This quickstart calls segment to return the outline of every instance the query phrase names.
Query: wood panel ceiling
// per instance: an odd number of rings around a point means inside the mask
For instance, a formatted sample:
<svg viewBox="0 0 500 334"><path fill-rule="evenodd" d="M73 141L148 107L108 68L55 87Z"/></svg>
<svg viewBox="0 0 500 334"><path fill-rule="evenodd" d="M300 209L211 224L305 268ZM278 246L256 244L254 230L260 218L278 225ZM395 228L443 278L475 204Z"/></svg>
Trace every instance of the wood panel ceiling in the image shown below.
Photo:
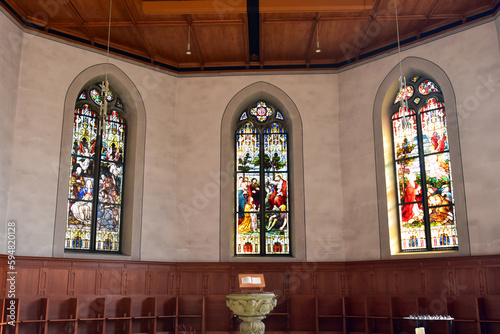
<svg viewBox="0 0 500 334"><path fill-rule="evenodd" d="M237 71L338 69L397 48L396 15L394 0L178 0L162 1L144 0L112 0L111 13L110 45L111 53L177 73L230 72ZM0 0L2 7L15 19L26 28L103 51L107 48L110 5L110 0ZM494 16L499 10L500 0L398 0L398 17L401 46L408 45ZM189 39L191 54L186 54ZM321 52L316 52L318 40Z"/></svg>

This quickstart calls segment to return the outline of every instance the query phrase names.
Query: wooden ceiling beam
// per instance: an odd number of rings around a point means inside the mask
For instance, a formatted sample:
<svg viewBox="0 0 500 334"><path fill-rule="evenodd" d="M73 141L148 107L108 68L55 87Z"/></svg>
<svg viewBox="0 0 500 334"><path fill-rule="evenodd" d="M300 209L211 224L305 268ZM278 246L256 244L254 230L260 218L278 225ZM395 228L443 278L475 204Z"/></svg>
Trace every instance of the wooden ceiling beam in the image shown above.
<svg viewBox="0 0 500 334"><path fill-rule="evenodd" d="M148 54L152 64L153 63L154 63L155 54L150 44L151 43L148 43L146 38L146 34L142 28L143 27L137 26L137 19L133 9L132 10L132 5L129 0L125 0L125 6L127 10L128 14L132 20L132 21L137 28L138 33L139 32L140 36L140 40L142 44L146 49Z"/></svg>
<svg viewBox="0 0 500 334"><path fill-rule="evenodd" d="M182 1L177 0L171 1L158 1L144 0L142 4L143 12L148 15L170 15L193 14L235 14L247 12L247 0L238 1L230 0L204 0ZM309 0L305 2L302 0L259 0L259 13L286 13L309 12L358 12L364 10L369 10L373 8L375 0Z"/></svg>
<svg viewBox="0 0 500 334"><path fill-rule="evenodd" d="M182 15L205 14L217 14L221 15L226 14L230 14L247 13L247 5L246 0L237 1L231 0L215 0L217 1L207 0L181 1L177 0L173 1L150 1L144 0L142 4L142 9L145 15Z"/></svg>
<svg viewBox="0 0 500 334"><path fill-rule="evenodd" d="M375 0L310 0L306 1L302 0L259 0L259 9L261 13L281 13L314 12L357 12L365 10L370 10L374 7Z"/></svg>
<svg viewBox="0 0 500 334"><path fill-rule="evenodd" d="M440 0L434 0L432 4L429 6L427 14L427 18L421 21L419 25L417 26L416 31L416 36L419 37L422 32L427 25L429 21L429 17L435 12L436 8L438 8L438 4Z"/></svg>
<svg viewBox="0 0 500 334"><path fill-rule="evenodd" d="M221 20L216 19L212 20L191 20L191 26L215 25L241 25L247 23L243 19L239 19ZM188 21L137 21L137 26L184 26L188 25Z"/></svg>
<svg viewBox="0 0 500 334"><path fill-rule="evenodd" d="M145 27L152 26L156 27L167 26L184 26L188 25L187 21L182 21L178 20L176 21L139 21L135 22L131 21L115 21L111 23L111 27L128 27L132 26ZM71 22L57 22L51 23L51 27L108 27L109 23L102 21L78 23L78 22L73 21ZM246 22L242 19L233 19L229 20L194 20L191 22L191 26L216 25L241 25ZM30 22L38 24L38 22L31 18Z"/></svg>
<svg viewBox="0 0 500 334"><path fill-rule="evenodd" d="M50 25L52 27L107 27L109 26L109 22L100 21L92 22L85 22L81 23L73 21L69 22L51 22ZM135 26L134 22L128 21L125 21L121 22L112 22L111 25L113 27L120 27Z"/></svg>

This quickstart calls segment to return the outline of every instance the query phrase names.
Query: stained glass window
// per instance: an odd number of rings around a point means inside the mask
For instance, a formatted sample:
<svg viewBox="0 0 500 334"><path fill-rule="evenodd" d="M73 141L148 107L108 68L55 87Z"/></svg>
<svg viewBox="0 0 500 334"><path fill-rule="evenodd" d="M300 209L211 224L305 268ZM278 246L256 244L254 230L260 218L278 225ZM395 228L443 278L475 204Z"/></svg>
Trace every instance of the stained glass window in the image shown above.
<svg viewBox="0 0 500 334"><path fill-rule="evenodd" d="M401 249L405 251L426 251L448 249L458 249L458 241L453 193L453 188L445 108L443 97L437 84L428 79L414 76L410 83L403 91L414 92L418 102L408 106L408 110L403 110L399 104L394 105L392 120L392 127L394 146L394 155L398 194L397 198L398 206ZM400 92L396 95L396 100L401 99L404 93Z"/></svg>
<svg viewBox="0 0 500 334"><path fill-rule="evenodd" d="M405 89L406 90L401 90L397 95L395 99L394 104L400 102L403 97L403 96L407 99L411 98L413 96L414 92L414 90L412 86L411 85L407 85Z"/></svg>
<svg viewBox="0 0 500 334"><path fill-rule="evenodd" d="M236 131L236 164L235 215L236 255L290 255L290 224L288 151L288 135L283 114L273 108L264 101L261 101L242 112Z"/></svg>
<svg viewBox="0 0 500 334"><path fill-rule="evenodd" d="M124 161L126 130L126 122L122 113L114 107L124 108L111 89L107 92L108 110L104 123L99 121L100 106L103 100L102 85L98 82L84 89L77 98L74 115L72 148L67 210L65 245L65 250L120 252L121 225L122 217Z"/></svg>
<svg viewBox="0 0 500 334"><path fill-rule="evenodd" d="M420 94L425 95L427 95L431 93L432 92L439 92L439 89L436 84L429 80L426 80L419 84L419 90Z"/></svg>

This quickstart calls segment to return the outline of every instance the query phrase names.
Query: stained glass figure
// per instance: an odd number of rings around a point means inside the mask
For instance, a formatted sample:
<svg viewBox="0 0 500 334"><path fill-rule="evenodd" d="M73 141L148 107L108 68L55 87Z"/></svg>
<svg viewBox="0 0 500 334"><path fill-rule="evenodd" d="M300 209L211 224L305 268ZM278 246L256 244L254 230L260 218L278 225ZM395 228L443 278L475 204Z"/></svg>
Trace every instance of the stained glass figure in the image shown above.
<svg viewBox="0 0 500 334"><path fill-rule="evenodd" d="M71 174L69 186L65 249L72 250L120 252L121 216L123 198L123 181L126 128L126 123L121 113L109 105L110 110L107 115L105 131L100 131L98 117L99 110L92 106L91 101L97 105L102 104L101 84L93 84L88 87L89 97L81 93L77 99L74 116L73 129L73 141L71 167ZM113 101L114 97L112 93L108 93L107 101Z"/></svg>
<svg viewBox="0 0 500 334"><path fill-rule="evenodd" d="M445 109L443 98L437 85L431 81L418 76L414 76L404 92L415 91L415 87L419 87L414 102L425 100L425 104L417 111L413 110L406 111L395 105L392 119L392 126L398 197L398 208L399 214L401 250L406 251L428 251L436 249L457 249L458 245L452 184L452 179ZM399 91L396 100L403 95Z"/></svg>
<svg viewBox="0 0 500 334"><path fill-rule="evenodd" d="M236 241L236 255L290 255L289 219L288 184L288 140L283 115L261 100L257 105L242 113L236 133L236 197L235 201L236 213L235 221Z"/></svg>

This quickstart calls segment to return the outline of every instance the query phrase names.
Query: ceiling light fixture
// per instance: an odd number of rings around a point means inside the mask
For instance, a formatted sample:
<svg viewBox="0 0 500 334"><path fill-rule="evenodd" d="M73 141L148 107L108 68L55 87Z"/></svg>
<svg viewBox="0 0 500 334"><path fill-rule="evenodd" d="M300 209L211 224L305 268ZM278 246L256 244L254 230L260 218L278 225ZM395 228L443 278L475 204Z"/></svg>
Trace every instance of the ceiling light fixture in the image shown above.
<svg viewBox="0 0 500 334"><path fill-rule="evenodd" d="M317 46L315 51L316 53L320 53L321 51L319 41L319 22L318 20L316 27L316 33L317 41L316 46Z"/></svg>
<svg viewBox="0 0 500 334"><path fill-rule="evenodd" d="M111 20L112 4L112 0L110 0L109 18L108 29L108 36L107 45L106 58L105 79L102 83L101 87L102 91L101 90L102 101L100 107L99 120L100 118L100 128L101 134L106 132L106 121L108 109L108 99L109 91L108 72L109 56L110 42Z"/></svg>
<svg viewBox="0 0 500 334"><path fill-rule="evenodd" d="M188 38L187 49L186 53L187 55L191 55L190 44L190 24L188 24Z"/></svg>

